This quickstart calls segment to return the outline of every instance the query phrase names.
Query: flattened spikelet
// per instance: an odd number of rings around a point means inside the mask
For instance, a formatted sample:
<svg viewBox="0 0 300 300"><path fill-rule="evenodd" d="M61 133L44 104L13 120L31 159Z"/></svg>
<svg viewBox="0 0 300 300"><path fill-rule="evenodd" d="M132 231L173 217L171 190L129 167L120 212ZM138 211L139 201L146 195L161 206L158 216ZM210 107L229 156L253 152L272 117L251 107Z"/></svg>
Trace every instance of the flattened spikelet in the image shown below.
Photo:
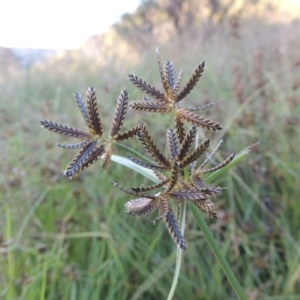
<svg viewBox="0 0 300 300"><path fill-rule="evenodd" d="M131 82L138 88L142 91L146 93L155 99L161 101L166 101L166 100L163 93L162 93L154 87L149 84L145 81L135 75L131 74L129 74L128 77Z"/></svg>
<svg viewBox="0 0 300 300"><path fill-rule="evenodd" d="M80 172L85 168L86 168L86 162L91 158L92 154L96 149L97 145L97 141L93 141L95 142L92 142L81 150L73 159L64 172L64 176L69 178L72 177Z"/></svg>
<svg viewBox="0 0 300 300"><path fill-rule="evenodd" d="M158 217L153 220L152 221L155 226L155 223L165 217L168 212L168 211L170 208L169 206L166 198L162 196L157 201L159 210L159 214Z"/></svg>
<svg viewBox="0 0 300 300"><path fill-rule="evenodd" d="M179 228L178 224L172 211L173 210L169 210L164 219L166 226L175 243L176 243L178 247L184 250L186 250L186 243L184 238Z"/></svg>
<svg viewBox="0 0 300 300"><path fill-rule="evenodd" d="M176 133L174 129L173 128L169 128L167 132L167 142L170 159L171 161L174 160L178 153L179 145L177 139Z"/></svg>
<svg viewBox="0 0 300 300"><path fill-rule="evenodd" d="M134 101L129 104L130 108L131 108L135 110L148 112L163 113L169 112L172 111L173 108L172 107L168 107L164 104L160 102L154 101Z"/></svg>
<svg viewBox="0 0 300 300"><path fill-rule="evenodd" d="M214 204L209 200L205 200L207 201L192 201L197 207L205 213L209 215L212 218L218 218L216 211L215 213Z"/></svg>
<svg viewBox="0 0 300 300"><path fill-rule="evenodd" d="M87 125L89 124L89 118L86 106L83 99L82 98L80 94L76 93L74 94L75 100L85 120Z"/></svg>
<svg viewBox="0 0 300 300"><path fill-rule="evenodd" d="M176 162L174 162L174 164L172 166L170 177L169 183L167 189L163 192L166 194L170 192L173 189L177 182L179 175L180 167L179 169L179 164Z"/></svg>
<svg viewBox="0 0 300 300"><path fill-rule="evenodd" d="M176 114L175 117L175 127L178 138L180 143L182 143L185 137L185 131L183 122L181 118L180 114Z"/></svg>
<svg viewBox="0 0 300 300"><path fill-rule="evenodd" d="M153 170L158 179L160 179L162 181L166 179L166 176L160 172L155 170Z"/></svg>
<svg viewBox="0 0 300 300"><path fill-rule="evenodd" d="M178 95L177 97L177 101L179 101L186 97L191 91L198 81L202 75L205 67L205 62L201 62L196 68L192 74L189 80L185 86L182 90Z"/></svg>
<svg viewBox="0 0 300 300"><path fill-rule="evenodd" d="M166 61L164 67L164 71L166 79L167 80L170 91L172 91L174 86L175 86L175 76L174 72L173 65L170 61Z"/></svg>
<svg viewBox="0 0 300 300"><path fill-rule="evenodd" d="M98 109L96 95L95 90L93 87L89 87L86 94L87 98L87 109L89 117L89 129L92 134L96 134L100 136L104 135L103 134L103 129Z"/></svg>
<svg viewBox="0 0 300 300"><path fill-rule="evenodd" d="M140 128L140 126L138 125L122 133L117 135L115 138L116 141L122 141L132 137L136 135L137 135L138 131Z"/></svg>
<svg viewBox="0 0 300 300"><path fill-rule="evenodd" d="M176 111L180 114L181 118L199 127L201 127L210 130L217 131L222 129L222 126L217 123L213 121L197 115L191 112L186 109L179 109Z"/></svg>
<svg viewBox="0 0 300 300"><path fill-rule="evenodd" d="M86 132L59 124L51 121L49 120L42 120L41 119L40 124L47 129L56 133L59 134L75 138L82 139L87 139L91 138L91 134L87 132Z"/></svg>
<svg viewBox="0 0 300 300"><path fill-rule="evenodd" d="M140 198L138 199L132 200L126 203L125 205L127 212L135 216L144 216L149 214L158 208L157 201L152 199L146 198Z"/></svg>
<svg viewBox="0 0 300 300"><path fill-rule="evenodd" d="M112 152L112 148L110 144L105 150L105 152L102 158L101 166L102 170L106 170L111 160Z"/></svg>
<svg viewBox="0 0 300 300"><path fill-rule="evenodd" d="M177 99L177 97L181 84L183 76L182 70L181 70L178 75L175 85L173 87L173 99Z"/></svg>
<svg viewBox="0 0 300 300"><path fill-rule="evenodd" d="M151 186L149 186L143 187L145 186L140 187L136 187L132 188L133 191L138 192L145 192L153 190L161 187L166 184L170 181L169 177L168 179L166 179L162 181L161 182Z"/></svg>
<svg viewBox="0 0 300 300"><path fill-rule="evenodd" d="M140 132L139 130L138 137L144 148L159 166L166 167L170 167L170 163L167 158L163 155L157 147L152 138L150 135L145 123L141 123Z"/></svg>
<svg viewBox="0 0 300 300"><path fill-rule="evenodd" d="M211 159L215 154L223 142L223 140L220 140L217 145L214 149L206 158L197 169L196 173L199 169L201 173L201 171L204 167L204 165L205 167L210 160L211 162Z"/></svg>
<svg viewBox="0 0 300 300"><path fill-rule="evenodd" d="M181 208L182 202L180 200L176 200L177 214L177 222L179 222L181 214Z"/></svg>
<svg viewBox="0 0 300 300"><path fill-rule="evenodd" d="M172 198L179 200L206 200L207 198L207 196L203 193L202 193L197 190L186 189L188 190L183 190L173 191L169 193Z"/></svg>
<svg viewBox="0 0 300 300"><path fill-rule="evenodd" d="M122 90L118 98L117 102L113 119L110 130L110 135L113 136L117 135L121 129L122 128L125 117L127 111L128 103L128 94L127 90L124 90L123 92Z"/></svg>
<svg viewBox="0 0 300 300"><path fill-rule="evenodd" d="M154 196L150 196L143 193L136 192L131 189L130 190L111 180L111 182L113 185L121 190L126 193L137 196L144 198L147 198L155 200L157 198Z"/></svg>
<svg viewBox="0 0 300 300"><path fill-rule="evenodd" d="M75 149L82 148L86 146L92 142L92 139L89 139L80 143L72 144L57 144L57 147L68 149Z"/></svg>
<svg viewBox="0 0 300 300"><path fill-rule="evenodd" d="M235 156L235 154L233 154L229 156L225 161L214 167L206 170L202 170L202 173L208 173L213 172L219 170L223 168L231 162Z"/></svg>
<svg viewBox="0 0 300 300"><path fill-rule="evenodd" d="M162 85L164 90L166 91L170 88L169 85L169 84L165 76L165 74L163 68L163 67L160 56L158 49L157 47L156 51L158 67L159 67L159 71Z"/></svg>
<svg viewBox="0 0 300 300"><path fill-rule="evenodd" d="M207 140L203 142L198 146L198 147L187 156L183 159L180 162L180 167L183 168L197 160L198 158L202 156L205 151L206 151L209 146L210 142L211 141Z"/></svg>
<svg viewBox="0 0 300 300"><path fill-rule="evenodd" d="M197 130L196 126L192 126L190 130L186 135L184 139L181 143L181 147L179 152L176 158L177 162L178 161L184 160L183 159L189 151L190 148L195 139L196 134Z"/></svg>
<svg viewBox="0 0 300 300"><path fill-rule="evenodd" d="M206 187L206 186L203 179L200 175L196 174L194 174L191 176L191 180L193 184L193 186L199 190L200 190Z"/></svg>

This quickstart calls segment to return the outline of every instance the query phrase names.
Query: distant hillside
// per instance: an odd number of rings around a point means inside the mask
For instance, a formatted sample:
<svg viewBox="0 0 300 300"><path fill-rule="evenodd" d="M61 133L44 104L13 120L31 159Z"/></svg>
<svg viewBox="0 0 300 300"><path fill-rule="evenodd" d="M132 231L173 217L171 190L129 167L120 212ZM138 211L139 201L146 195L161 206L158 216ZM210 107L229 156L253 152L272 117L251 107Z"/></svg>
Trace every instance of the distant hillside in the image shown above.
<svg viewBox="0 0 300 300"><path fill-rule="evenodd" d="M21 48L12 48L11 50L19 59L22 66L26 66L37 62L41 62L56 54L56 50L52 49L41 49Z"/></svg>

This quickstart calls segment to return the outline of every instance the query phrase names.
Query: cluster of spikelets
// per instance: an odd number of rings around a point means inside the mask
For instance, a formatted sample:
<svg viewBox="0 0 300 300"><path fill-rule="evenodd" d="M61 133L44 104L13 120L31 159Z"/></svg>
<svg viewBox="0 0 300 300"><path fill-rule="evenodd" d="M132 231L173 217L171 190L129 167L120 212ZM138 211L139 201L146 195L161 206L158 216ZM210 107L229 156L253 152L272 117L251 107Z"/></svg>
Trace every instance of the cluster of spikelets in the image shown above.
<svg viewBox="0 0 300 300"><path fill-rule="evenodd" d="M178 224L180 216L180 209L182 201L192 201L198 208L212 217L217 218L213 203L210 199L221 192L221 187L210 187L206 185L203 178L205 174L219 170L232 161L234 154L230 156L222 163L211 168L206 168L206 166L216 152L221 143L208 155L208 149L211 141L207 140L193 148L197 132L197 127L215 131L222 129L219 124L196 114L193 112L213 106L213 103L193 108L182 108L182 101L188 95L202 75L204 68L204 62L198 65L186 85L180 90L182 79L182 72L180 72L176 80L172 63L167 60L163 66L157 50L157 58L163 91L159 90L133 74L129 74L130 81L138 88L152 98L144 97L144 101L134 101L128 104L128 94L126 90L122 91L118 99L108 137L104 137L104 130L98 109L94 87L88 88L85 102L79 94L75 93L75 99L88 127L88 132L66 126L47 120L40 121L42 126L53 132L79 139L84 141L76 144L60 144L56 146L68 149L81 149L69 164L64 172L65 177L71 178L98 160L102 160L101 165L102 169L106 169L110 161L114 144L129 138L137 136L146 152L150 155L153 163L149 163L131 156L126 157L139 166L153 170L159 180L157 184L150 186L135 187L128 189L112 181L113 185L125 192L139 198L130 201L125 204L127 211L134 216L144 216L158 209L158 215L153 222L163 219L175 243L182 249L186 249L186 244ZM133 109L147 112L164 113L174 113L175 126L167 130L166 144L168 149L167 157L160 151L149 132L148 128L144 122L120 134L126 114L128 106ZM177 215L175 218L169 199L174 199L177 206ZM192 124L191 128L186 132L184 121ZM154 190L159 190L153 195L148 193ZM203 158L201 164L197 163L200 158Z"/></svg>

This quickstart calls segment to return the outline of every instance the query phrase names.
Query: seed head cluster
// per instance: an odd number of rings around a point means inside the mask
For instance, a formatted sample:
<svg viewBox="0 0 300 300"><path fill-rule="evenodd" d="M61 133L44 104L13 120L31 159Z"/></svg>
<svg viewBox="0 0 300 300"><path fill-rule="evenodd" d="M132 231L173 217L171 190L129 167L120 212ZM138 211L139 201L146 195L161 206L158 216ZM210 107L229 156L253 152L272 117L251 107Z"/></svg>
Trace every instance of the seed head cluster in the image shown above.
<svg viewBox="0 0 300 300"><path fill-rule="evenodd" d="M216 131L222 130L222 126L216 122L200 116L194 112L214 106L215 102L192 108L183 108L183 101L192 90L202 75L205 67L204 61L198 65L183 88L181 89L183 76L181 70L176 79L173 64L167 60L163 65L157 49L157 60L162 89L155 88L144 80L133 74L128 75L130 82L147 95L140 101L135 101L128 103L128 94L126 90L122 91L118 98L108 137L104 137L104 130L99 113L94 87L88 87L85 102L79 94L75 93L76 102L88 127L87 131L76 129L47 120L40 121L41 125L47 129L56 133L81 140L81 142L74 144L60 144L56 146L67 149L81 149L64 171L64 176L70 179L101 158L101 169L106 169L109 164L115 143L134 137L137 137L146 153L150 156L152 163L130 155L126 157L137 165L153 170L159 182L154 185L126 188L117 183L112 181L113 185L126 193L136 197L125 204L127 212L134 216L141 216L148 215L157 209L158 215L153 221L154 225L159 220L163 219L170 234L177 246L185 250L186 244L184 237L180 230L179 224L181 205L184 201L190 201L201 210L214 218L218 218L211 198L221 193L222 188L208 186L204 179L205 174L217 171L229 164L234 158L235 154L230 155L225 161L211 168L206 167L222 142L209 154L210 140L205 140L195 147L195 141L198 128ZM132 109L152 113L173 114L174 126L168 129L166 135L166 146L168 150L168 155L164 155L155 142L145 122L143 122L120 134L125 119L128 106ZM172 201L177 205L177 216L173 213ZM190 124L190 128L186 129L186 123Z"/></svg>

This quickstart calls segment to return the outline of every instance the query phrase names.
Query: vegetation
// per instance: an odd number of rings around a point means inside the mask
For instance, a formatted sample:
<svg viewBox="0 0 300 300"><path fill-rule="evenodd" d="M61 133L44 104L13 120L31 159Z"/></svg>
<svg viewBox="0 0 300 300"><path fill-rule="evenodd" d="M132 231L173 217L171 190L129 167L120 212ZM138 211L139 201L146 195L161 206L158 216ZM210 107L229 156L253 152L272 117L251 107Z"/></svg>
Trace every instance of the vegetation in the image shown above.
<svg viewBox="0 0 300 300"><path fill-rule="evenodd" d="M119 54L108 46L98 56L88 55L84 50L61 53L45 62L19 69L15 60L7 75L1 70L0 93L1 147L0 204L0 247L1 251L0 298L7 299L166 299L173 277L176 252L163 223L150 224L151 217L137 219L124 212L124 204L132 198L111 186L110 179L124 184L124 173L130 177L130 186L150 185L149 181L113 162L104 174L96 163L71 181L63 177L62 171L76 153L55 148L56 143L66 141L39 128L39 119L57 120L84 129L84 121L71 99L73 92L83 93L90 84L96 88L103 124L109 124L115 102L121 90L128 89L130 101L140 100L141 95L126 79L128 71L139 74L154 86L159 86L158 73L154 63L154 49L159 45L163 57L171 59L175 66L183 66L184 74L192 73L195 62L205 60L206 68L201 80L188 97L189 102L196 106L217 102L214 108L205 110L205 117L217 120L224 128L217 133L201 132L200 141L209 138L214 145L222 138L224 142L215 159L216 164L231 154L259 141L246 161L218 177L214 185L228 187L214 200L219 219L205 218L223 253L250 299L298 299L300 294L300 247L299 168L300 156L298 148L300 141L299 123L300 69L299 43L300 23L295 19L285 23L265 22L263 18L232 18L219 21L210 21L205 25L195 22L181 33L172 35L159 43L156 36L143 36L147 46L129 54L134 46L126 43L126 35L120 37L114 28L112 36L115 45L120 42ZM235 299L235 295L197 225L191 211L187 208L186 225L188 233L185 237L187 249L182 258L182 267L174 299ZM164 144L166 130L172 118L162 118L155 114L147 124L152 132L156 133L155 140ZM143 118L144 113L128 110L124 130L130 129Z"/></svg>

